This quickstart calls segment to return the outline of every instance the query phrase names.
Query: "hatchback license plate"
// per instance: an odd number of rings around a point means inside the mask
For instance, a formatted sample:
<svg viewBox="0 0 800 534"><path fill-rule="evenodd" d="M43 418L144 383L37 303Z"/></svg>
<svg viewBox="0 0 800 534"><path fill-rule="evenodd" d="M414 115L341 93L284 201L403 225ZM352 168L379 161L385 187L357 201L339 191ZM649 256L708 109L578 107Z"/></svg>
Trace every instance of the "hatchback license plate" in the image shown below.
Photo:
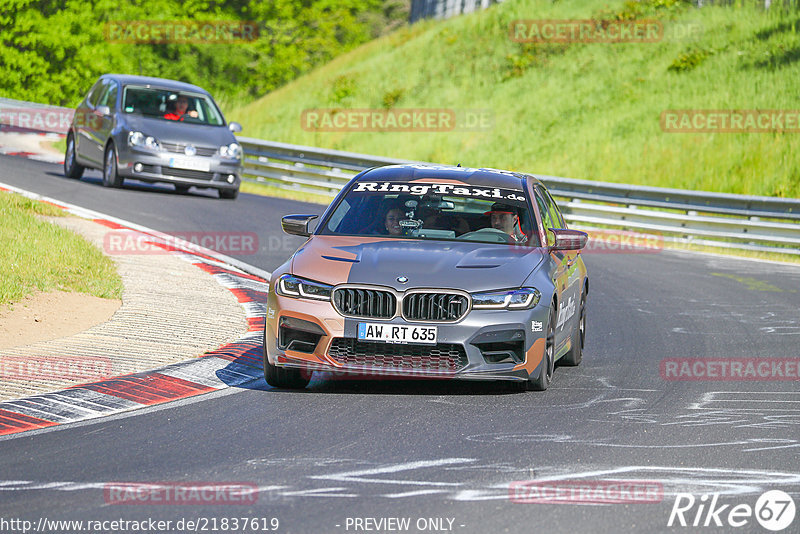
<svg viewBox="0 0 800 534"><path fill-rule="evenodd" d="M358 323L358 340L394 343L433 344L437 343L437 326L429 326L400 325L380 323Z"/></svg>
<svg viewBox="0 0 800 534"><path fill-rule="evenodd" d="M210 165L208 161L183 158L170 158L169 163L169 167L176 168L208 172L210 169Z"/></svg>

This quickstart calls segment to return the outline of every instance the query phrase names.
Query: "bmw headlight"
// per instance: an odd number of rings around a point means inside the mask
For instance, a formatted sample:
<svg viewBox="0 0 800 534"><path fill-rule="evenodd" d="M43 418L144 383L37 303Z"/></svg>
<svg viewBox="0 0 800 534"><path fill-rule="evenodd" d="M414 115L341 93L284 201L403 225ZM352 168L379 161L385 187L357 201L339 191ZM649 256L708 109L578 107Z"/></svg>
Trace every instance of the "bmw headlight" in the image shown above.
<svg viewBox="0 0 800 534"><path fill-rule="evenodd" d="M330 301L333 286L318 282L301 278L288 274L284 274L278 280L276 287L276 293L281 296L326 301Z"/></svg>
<svg viewBox="0 0 800 534"><path fill-rule="evenodd" d="M540 292L534 288L521 288L517 289L477 293L472 294L473 309L507 309L511 310L520 309L529 309L537 305L541 296Z"/></svg>
<svg viewBox="0 0 800 534"><path fill-rule="evenodd" d="M237 143L231 143L231 144L220 147L219 152L221 157L238 160L241 158L242 152L241 146Z"/></svg>
<svg viewBox="0 0 800 534"><path fill-rule="evenodd" d="M133 147L145 148L151 150L157 151L160 150L160 145L157 139L152 136L146 136L141 132L137 131L133 131L128 133L128 144Z"/></svg>

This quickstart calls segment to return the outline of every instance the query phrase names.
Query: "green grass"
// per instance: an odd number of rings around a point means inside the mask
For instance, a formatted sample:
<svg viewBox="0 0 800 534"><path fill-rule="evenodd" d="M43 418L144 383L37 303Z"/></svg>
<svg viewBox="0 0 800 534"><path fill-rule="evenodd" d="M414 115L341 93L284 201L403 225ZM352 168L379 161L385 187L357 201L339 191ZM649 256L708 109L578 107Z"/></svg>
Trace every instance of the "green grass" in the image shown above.
<svg viewBox="0 0 800 534"><path fill-rule="evenodd" d="M57 225L39 219L36 215L53 216L62 216L63 212L58 208L11 193L0 192L0 291L0 305L16 302L23 297L36 291L52 291L56 290L85 293L99 297L119 299L122 294L122 282L112 261L103 255L100 250L78 235Z"/></svg>
<svg viewBox="0 0 800 534"><path fill-rule="evenodd" d="M684 250L699 252L703 252L734 257L756 259L760 260L790 264L800 264L800 257L792 254L782 254L770 252L753 251L737 249L732 249L717 247L704 246L692 244L665 243L665 249Z"/></svg>
<svg viewBox="0 0 800 534"><path fill-rule="evenodd" d="M59 140L50 142L51 147L55 150L63 154L66 152L66 137L60 139Z"/></svg>
<svg viewBox="0 0 800 534"><path fill-rule="evenodd" d="M241 122L248 136L292 143L424 161L504 168L558 176L626 183L772 196L800 197L800 133L664 133L660 126L661 111L673 109L799 109L797 81L800 77L800 15L797 11L785 12L776 5L766 12L751 1L742 5L695 8L676 0L647 0L637 4L596 0L553 2L549 0L508 1L481 12L444 21L427 21L400 29L383 38L372 41L248 105L231 110L227 118ZM485 131L435 132L314 132L301 129L300 117L304 108L383 108L388 107L490 110L495 126ZM680 39L669 36L659 43L517 44L507 36L510 22L519 19L585 19L611 16L660 19L669 27L691 24L703 30L697 38Z"/></svg>

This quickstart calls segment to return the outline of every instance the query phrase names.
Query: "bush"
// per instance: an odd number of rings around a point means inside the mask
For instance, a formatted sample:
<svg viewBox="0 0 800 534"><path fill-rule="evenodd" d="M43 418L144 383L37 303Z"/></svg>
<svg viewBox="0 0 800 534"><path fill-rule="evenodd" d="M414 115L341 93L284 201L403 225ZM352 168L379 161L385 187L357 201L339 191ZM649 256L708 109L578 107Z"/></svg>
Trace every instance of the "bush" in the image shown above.
<svg viewBox="0 0 800 534"><path fill-rule="evenodd" d="M393 2L378 0L342 0L335 2L308 0L278 0L246 3L236 0L184 3L179 0L145 0L121 5L111 0L97 0L91 3L71 0L61 3L44 0L14 0L15 8L0 13L0 96L73 107L100 74L112 72L171 78L200 85L222 100L231 101L249 100L263 95L336 56L372 38L379 25L403 23L404 11ZM259 38L234 44L120 44L108 42L107 35L108 22L154 20L163 21L257 21Z"/></svg>

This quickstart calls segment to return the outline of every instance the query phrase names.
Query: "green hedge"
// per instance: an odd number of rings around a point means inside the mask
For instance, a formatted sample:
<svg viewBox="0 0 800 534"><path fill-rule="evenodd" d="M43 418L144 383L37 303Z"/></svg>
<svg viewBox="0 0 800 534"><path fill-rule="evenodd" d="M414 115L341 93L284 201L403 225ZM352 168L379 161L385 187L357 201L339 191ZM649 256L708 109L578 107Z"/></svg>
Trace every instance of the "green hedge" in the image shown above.
<svg viewBox="0 0 800 534"><path fill-rule="evenodd" d="M64 106L74 106L101 73L113 72L172 78L200 85L224 101L246 101L263 95L307 71L401 23L407 14L407 3L402 0L273 0L260 2L240 0L203 1L149 0L122 2L107 0L83 1L5 0L0 20L0 96ZM142 21L254 21L259 30L257 39L233 44L130 44L109 42L107 35L109 22Z"/></svg>

